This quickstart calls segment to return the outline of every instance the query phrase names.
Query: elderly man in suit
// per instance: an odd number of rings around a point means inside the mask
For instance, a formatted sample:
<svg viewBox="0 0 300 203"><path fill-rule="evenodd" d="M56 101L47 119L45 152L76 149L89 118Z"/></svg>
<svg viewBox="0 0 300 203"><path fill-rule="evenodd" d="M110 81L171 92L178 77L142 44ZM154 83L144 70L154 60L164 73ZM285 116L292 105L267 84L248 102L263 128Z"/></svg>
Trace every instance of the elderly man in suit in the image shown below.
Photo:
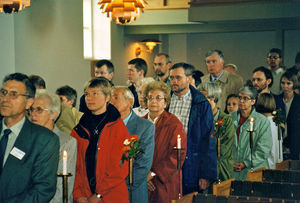
<svg viewBox="0 0 300 203"><path fill-rule="evenodd" d="M135 160L133 166L133 185L131 189L132 194L131 196L130 203L148 202L147 176L151 168L154 150L154 140L155 128L153 124L149 121L138 116L131 110L134 103L134 97L130 90L126 87L122 87L114 87L112 93L111 103L117 108L120 113L123 120L130 134L139 136L140 144L140 148L144 149L144 153L140 154ZM128 186L128 180L127 183Z"/></svg>
<svg viewBox="0 0 300 203"><path fill-rule="evenodd" d="M0 111L2 116L0 128L0 202L25 202L36 203L49 202L54 195L56 190L56 174L58 165L59 153L59 139L53 132L48 129L32 123L25 117L26 111L34 103L35 88L26 75L19 73L14 73L5 77L3 81L3 85L0 91Z"/></svg>
<svg viewBox="0 0 300 203"><path fill-rule="evenodd" d="M62 161L63 152L66 151L67 153L67 172L72 174L72 176L68 178L68 202L71 203L73 202L73 196L72 194L74 185L75 175L76 162L77 152L77 144L76 139L68 135L59 129L54 123L60 113L61 109L61 104L59 96L46 90L41 89L36 91L35 100L33 104L29 109L30 113L30 117L33 123L40 125L47 128L52 131L58 136L60 144L60 152L58 169L58 173L63 173L63 159ZM58 177L56 190L56 194L50 202L52 203L61 202L63 197L62 180Z"/></svg>

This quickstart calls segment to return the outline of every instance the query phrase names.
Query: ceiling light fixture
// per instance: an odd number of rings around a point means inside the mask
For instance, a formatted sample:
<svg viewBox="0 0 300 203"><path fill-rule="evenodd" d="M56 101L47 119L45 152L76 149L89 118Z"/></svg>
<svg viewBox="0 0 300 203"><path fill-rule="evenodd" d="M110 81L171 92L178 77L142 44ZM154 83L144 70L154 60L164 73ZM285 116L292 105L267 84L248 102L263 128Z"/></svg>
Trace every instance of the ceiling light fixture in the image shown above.
<svg viewBox="0 0 300 203"><path fill-rule="evenodd" d="M0 0L0 12L9 13L9 14L13 12L17 13L18 12L22 10L26 7L30 6L30 0Z"/></svg>
<svg viewBox="0 0 300 203"><path fill-rule="evenodd" d="M145 1L143 0L100 0L98 3L103 13L107 13L107 18L108 16L112 22L112 20L114 21L118 24L126 24L131 23L136 20L136 18L140 16L141 13L145 7Z"/></svg>

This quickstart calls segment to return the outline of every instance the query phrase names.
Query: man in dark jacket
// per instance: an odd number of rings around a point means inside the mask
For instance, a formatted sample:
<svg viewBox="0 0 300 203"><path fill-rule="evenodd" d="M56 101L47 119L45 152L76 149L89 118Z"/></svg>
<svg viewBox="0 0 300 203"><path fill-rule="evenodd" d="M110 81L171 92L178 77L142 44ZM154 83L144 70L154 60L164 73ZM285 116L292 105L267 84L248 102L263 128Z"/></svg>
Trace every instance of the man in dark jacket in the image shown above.
<svg viewBox="0 0 300 203"><path fill-rule="evenodd" d="M192 73L189 68L190 65L185 63L177 63L172 66L170 70L170 82L173 93L171 100L169 111L177 116L182 123L187 134L187 151L185 161L183 165L183 194L187 194L192 192L205 190L216 178L217 173L216 154L215 144L211 136L213 132L213 117L210 105L209 103L203 95L193 87L189 85L189 77Z"/></svg>

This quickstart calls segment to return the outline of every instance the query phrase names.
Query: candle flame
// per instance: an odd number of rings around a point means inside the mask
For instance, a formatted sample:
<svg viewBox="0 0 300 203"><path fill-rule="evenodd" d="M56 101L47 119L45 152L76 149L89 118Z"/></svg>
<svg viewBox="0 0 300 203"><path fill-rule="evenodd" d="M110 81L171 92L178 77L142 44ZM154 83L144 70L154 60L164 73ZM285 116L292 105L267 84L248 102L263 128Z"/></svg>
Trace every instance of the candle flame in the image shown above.
<svg viewBox="0 0 300 203"><path fill-rule="evenodd" d="M254 122L254 118L252 116L250 119L250 122Z"/></svg>
<svg viewBox="0 0 300 203"><path fill-rule="evenodd" d="M65 149L63 152L63 158L65 158L66 160L67 156L67 151Z"/></svg>

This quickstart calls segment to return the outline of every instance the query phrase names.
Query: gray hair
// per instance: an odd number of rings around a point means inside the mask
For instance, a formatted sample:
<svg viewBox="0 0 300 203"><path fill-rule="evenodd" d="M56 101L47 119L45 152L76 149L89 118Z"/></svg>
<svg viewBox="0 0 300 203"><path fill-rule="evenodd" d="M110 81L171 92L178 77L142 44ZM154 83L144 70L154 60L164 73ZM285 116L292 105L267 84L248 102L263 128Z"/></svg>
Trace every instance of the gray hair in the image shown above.
<svg viewBox="0 0 300 203"><path fill-rule="evenodd" d="M206 53L205 57L207 57L213 55L215 53L217 53L219 55L220 59L224 60L224 56L222 52L222 51L215 49L216 50L211 50Z"/></svg>
<svg viewBox="0 0 300 203"><path fill-rule="evenodd" d="M155 81L153 77L146 77L142 79L141 79L139 83L138 83L136 88L137 88L138 91L139 89L139 88L143 86L144 85L146 85L150 83Z"/></svg>
<svg viewBox="0 0 300 203"><path fill-rule="evenodd" d="M245 86L239 90L239 94L241 93L249 95L251 98L252 99L256 99L257 97L257 92L253 87Z"/></svg>
<svg viewBox="0 0 300 203"><path fill-rule="evenodd" d="M129 88L125 86L114 86L113 85L112 90L116 90L118 89L123 90L124 95L126 100L132 99L133 101L133 105L135 100L134 97L134 95L133 94Z"/></svg>
<svg viewBox="0 0 300 203"><path fill-rule="evenodd" d="M57 117L53 120L55 121L58 117L61 111L61 102L59 96L53 93L52 93L45 89L38 89L36 92L35 99L43 99L47 101L48 103L48 104L47 108L49 109L49 113L53 113L57 112Z"/></svg>
<svg viewBox="0 0 300 203"><path fill-rule="evenodd" d="M228 66L233 68L235 71L236 72L238 72L238 67L234 64L227 64L225 65L224 66L224 67L228 67Z"/></svg>
<svg viewBox="0 0 300 203"><path fill-rule="evenodd" d="M218 84L210 82L204 82L206 83L202 83L196 88L200 91L206 91L208 95L208 98L215 98L215 102L217 103L221 96L222 92L222 91Z"/></svg>

